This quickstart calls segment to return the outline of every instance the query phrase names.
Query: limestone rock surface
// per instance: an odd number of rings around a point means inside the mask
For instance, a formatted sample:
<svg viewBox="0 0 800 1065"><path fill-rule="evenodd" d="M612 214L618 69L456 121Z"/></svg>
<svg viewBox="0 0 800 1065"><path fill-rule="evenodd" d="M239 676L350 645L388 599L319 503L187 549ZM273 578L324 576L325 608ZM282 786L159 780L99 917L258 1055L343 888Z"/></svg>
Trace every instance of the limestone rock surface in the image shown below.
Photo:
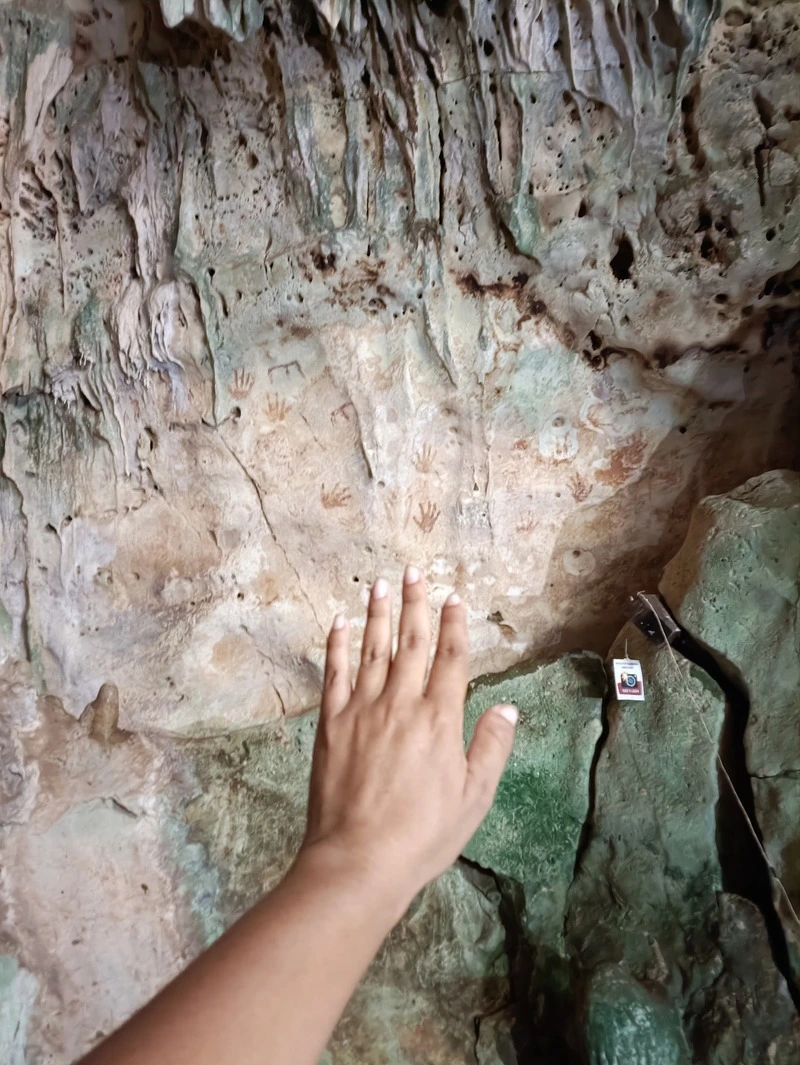
<svg viewBox="0 0 800 1065"><path fill-rule="evenodd" d="M540 1013L561 1019L567 1006L563 999L570 985L565 937L566 900L592 799L591 773L602 731L601 717L607 681L600 657L584 653L569 655L544 666L514 670L478 679L471 688L464 717L468 737L481 713L496 703L511 703L521 712L514 748L492 809L465 851L466 857L491 870L504 894L505 920L515 922L515 943L512 947L518 973L526 970L517 991L525 1000L538 1001Z"/></svg>
<svg viewBox="0 0 800 1065"><path fill-rule="evenodd" d="M799 395L791 363L797 333L800 127L795 99L800 46L798 3L625 0L625 4L504 1L500 6L428 0L279 2L27 1L0 5L0 356L3 669L27 662L32 686L78 717L106 683L118 687L122 727L188 734L217 733L313 708L318 696L324 631L338 609L363 623L363 591L379 572L394 576L409 558L426 567L437 604L454 585L467 598L479 673L579 645L604 652L625 591L652 578L679 543L696 499L797 459L790 427Z"/></svg>
<svg viewBox="0 0 800 1065"><path fill-rule="evenodd" d="M777 969L770 950L762 916L753 904L738 896L725 894L720 897L719 918L719 939L724 969L712 986L697 995L691 1006L691 1034L695 1060L715 1065L752 1065L766 1061L789 1063L796 1059L800 1045L800 1018L785 981Z"/></svg>
<svg viewBox="0 0 800 1065"><path fill-rule="evenodd" d="M52 700L40 703L37 719L23 743L23 762L38 772L39 791L24 820L0 829L4 862L2 938L8 952L0 958L0 1043L4 1065L68 1065L129 1016L280 879L302 840L314 719L309 717L240 731L231 737L178 740L123 732L116 727L114 694L105 692L104 702L77 723ZM326 1065L409 1065L423 1061L436 1065L474 1062L477 1019L496 1013L509 1003L509 969L497 890L490 878L458 866L423 891L388 940L355 995L323 1059Z"/></svg>
<svg viewBox="0 0 800 1065"><path fill-rule="evenodd" d="M629 656L642 662L646 687L645 703L619 701L611 695L607 712L608 733L597 761L591 833L570 891L567 930L572 949L586 969L623 962L638 980L661 984L668 995L703 979L713 948L713 919L722 882L715 837L718 794L716 757L725 710L724 694L704 673L684 660L676 664L667 650L654 648L631 624L623 629L610 654L618 658Z"/></svg>
<svg viewBox="0 0 800 1065"><path fill-rule="evenodd" d="M732 709L728 695L703 668L662 644L651 642L629 623L612 646L611 656L637 658L644 668L645 703L618 701L612 693L606 707L606 732L595 768L592 814L568 898L565 927L580 1015L582 1052L592 1062L667 1065L695 1062L705 1065L765 1060L791 1064L800 1052L800 1019L781 965L784 957L757 906L729 890L751 885L747 870L738 866L755 859L736 844L743 824L731 820L726 782L720 776L718 755L727 761Z"/></svg>
<svg viewBox="0 0 800 1065"><path fill-rule="evenodd" d="M598 656L584 652L479 678L469 689L465 736L485 708L501 700L521 707L518 741L493 809L455 868L420 894L371 967L326 1051L325 1065L460 1065L550 1065L579 1062L649 1065L794 1065L800 1051L800 1019L787 912L742 866L747 857L717 758L736 776L735 746L755 758L759 720L736 733L739 693L730 659L723 670L654 643L628 624L611 650L639 658L645 670L646 702L622 703L606 693L606 676ZM66 1065L122 1021L281 877L301 840L315 721L311 714L208 736L176 736L122 727L119 689L105 683L77 722L53 695L36 695L22 671L4 688L3 855L3 956L0 960L0 1046L13 1065ZM791 627L771 624L765 588L776 610L795 601L779 576L790 554L797 478L778 472L703 503L663 586L688 612L691 602L714 605L713 617L732 609L724 588L745 589L761 571L765 631L791 641ZM797 829L783 792L767 807L754 776L751 794L741 790L773 865L792 892ZM792 714L779 689L757 712ZM737 526L750 547L740 559L725 545ZM728 575L713 597L710 574ZM773 659L790 667L792 655L785 647ZM778 787L791 768L764 781ZM763 512L753 521L754 499Z"/></svg>
<svg viewBox="0 0 800 1065"><path fill-rule="evenodd" d="M626 594L653 581L681 541L696 501L771 468L797 466L800 191L800 2L774 0L545 0L468 4L462 0L66 0L4 0L0 9L0 1057L17 1065L66 1065L139 1006L280 875L300 837L309 751L328 623L345 610L360 634L368 584L414 560L426 569L436 606L454 586L469 604L476 674L525 667L504 679L531 706L493 824L471 843L471 861L425 892L372 970L330 1050L330 1065L376 1062L511 1065L535 1046L545 1054L605 1054L603 1035L641 1006L665 1062L683 1040L703 1063L795 1062L796 1029L784 974L800 970L790 905L776 896L778 926L741 909L714 802L721 797L711 754L679 697L695 691L711 736L725 738L731 707L702 668L680 661L680 684L663 656L641 649L656 683L640 717L607 705L604 734L594 680L584 691L579 657L532 669L567 648L605 652ZM796 675L795 481L773 474L703 508L663 588L686 625L747 688L752 705L744 741L755 815L771 861L798 910ZM616 1014L600 977L613 973L621 989ZM771 968L781 926L790 962Z"/></svg>
<svg viewBox="0 0 800 1065"><path fill-rule="evenodd" d="M749 707L744 741L746 765L751 781L755 811L769 860L780 882L772 880L776 908L783 922L796 979L800 974L800 861L796 830L800 816L800 587L800 474L779 470L753 479L729 495L705 499L694 514L685 544L666 570L661 588L683 625L717 655L723 667L743 685Z"/></svg>

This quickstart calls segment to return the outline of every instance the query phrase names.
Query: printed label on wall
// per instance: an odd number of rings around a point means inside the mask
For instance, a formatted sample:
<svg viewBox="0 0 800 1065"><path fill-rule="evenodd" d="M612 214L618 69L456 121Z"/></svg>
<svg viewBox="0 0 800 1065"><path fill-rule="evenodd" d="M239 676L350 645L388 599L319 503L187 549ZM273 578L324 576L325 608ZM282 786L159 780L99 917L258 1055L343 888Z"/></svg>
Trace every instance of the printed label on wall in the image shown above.
<svg viewBox="0 0 800 1065"><path fill-rule="evenodd" d="M613 659L613 666L614 680L617 699L622 700L645 701L642 666L639 661L626 659Z"/></svg>

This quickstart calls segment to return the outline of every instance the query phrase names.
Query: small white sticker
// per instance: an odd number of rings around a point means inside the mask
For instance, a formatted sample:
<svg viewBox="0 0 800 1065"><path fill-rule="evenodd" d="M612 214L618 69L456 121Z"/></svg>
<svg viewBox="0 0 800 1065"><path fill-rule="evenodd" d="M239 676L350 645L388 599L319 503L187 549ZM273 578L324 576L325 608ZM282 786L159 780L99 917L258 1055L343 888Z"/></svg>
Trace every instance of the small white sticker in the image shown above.
<svg viewBox="0 0 800 1065"><path fill-rule="evenodd" d="M616 696L620 700L645 701L642 666L639 661L627 659L613 659L613 670Z"/></svg>

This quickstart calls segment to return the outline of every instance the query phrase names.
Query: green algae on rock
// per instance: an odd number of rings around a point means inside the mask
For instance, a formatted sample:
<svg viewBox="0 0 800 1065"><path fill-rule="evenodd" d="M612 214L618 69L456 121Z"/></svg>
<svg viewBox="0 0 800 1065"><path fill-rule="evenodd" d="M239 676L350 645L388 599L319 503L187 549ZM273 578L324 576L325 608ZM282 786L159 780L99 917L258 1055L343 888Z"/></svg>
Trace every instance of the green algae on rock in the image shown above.
<svg viewBox="0 0 800 1065"><path fill-rule="evenodd" d="M785 932L795 981L800 981L800 928L796 915L800 910L800 853L797 842L800 819L800 511L800 473L774 471L752 479L727 495L707 497L696 509L684 545L666 570L660 588L681 624L715 656L719 664L743 689L750 706L744 739L747 772L751 775L756 817L771 866L789 896L773 880L774 902Z"/></svg>
<svg viewBox="0 0 800 1065"><path fill-rule="evenodd" d="M723 693L700 669L649 642L634 626L626 626L613 646L611 656L639 659L644 669L646 702L628 704L612 698L608 710L608 732L596 767L594 808L590 836L569 895L568 935L572 952L585 969L623 960L635 978L656 979L673 993L701 978L714 945L711 913L716 913L716 893L723 886L716 845L716 806L718 799L716 756L725 708Z"/></svg>
<svg viewBox="0 0 800 1065"><path fill-rule="evenodd" d="M478 678L470 688L465 711L465 729L468 737L481 713L496 703L512 703L521 711L514 746L491 811L466 848L464 855L500 876L507 877L526 885L528 919L535 922L534 914L541 913L543 931L552 914L552 945L560 943L559 925L581 835L590 805L589 771L602 730L601 714L606 682L601 659L594 655L573 653L545 666L519 667L505 673Z"/></svg>
<svg viewBox="0 0 800 1065"><path fill-rule="evenodd" d="M496 703L516 704L521 714L514 746L491 811L466 848L465 856L494 873L503 892L505 922L514 928L512 954L517 993L525 1003L537 1003L530 1017L522 1009L523 1047L531 1040L531 1052L542 1055L559 1034L547 1031L564 1013L570 982L564 936L566 900L591 802L591 768L602 732L602 709L607 680L600 657L581 653L564 656L551 664L513 669L505 673L479 678L470 688L465 711L465 730L468 737L481 713Z"/></svg>
<svg viewBox="0 0 800 1065"><path fill-rule="evenodd" d="M491 880L456 866L422 891L387 940L356 991L330 1043L326 1060L332 1065L416 1065L420 1060L436 1065L469 1065L474 1059L475 1019L495 1012L509 1001L505 930L498 914L499 896ZM165 742L164 753L173 780L179 783L184 802L173 799L163 817L175 855L177 880L202 928L225 928L280 880L302 841L316 716L312 714L265 728L247 730L228 736Z"/></svg>
<svg viewBox="0 0 800 1065"><path fill-rule="evenodd" d="M589 1065L690 1065L691 1057L682 1026L680 1012L659 989L649 990L620 967L606 964L594 970L585 987L583 1009L583 1027L584 1049Z"/></svg>

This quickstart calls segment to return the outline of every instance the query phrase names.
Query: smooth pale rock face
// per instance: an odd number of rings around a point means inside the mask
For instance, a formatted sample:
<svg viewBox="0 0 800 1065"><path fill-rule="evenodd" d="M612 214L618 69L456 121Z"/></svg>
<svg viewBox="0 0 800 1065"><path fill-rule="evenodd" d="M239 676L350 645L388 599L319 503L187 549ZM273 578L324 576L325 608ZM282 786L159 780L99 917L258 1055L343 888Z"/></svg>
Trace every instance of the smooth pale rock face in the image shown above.
<svg viewBox="0 0 800 1065"><path fill-rule="evenodd" d="M38 989L35 976L20 967L16 959L9 955L0 955L0 1049L2 1060L10 1065L25 1065L29 1020Z"/></svg>
<svg viewBox="0 0 800 1065"><path fill-rule="evenodd" d="M750 703L744 742L747 769L750 774L756 814L769 860L786 893L773 881L776 908L782 920L795 973L800 976L800 851L797 844L800 809L800 634L797 617L800 600L800 474L778 470L753 479L729 495L705 499L693 517L684 546L667 568L660 588L682 624L717 655L724 668L741 679Z"/></svg>
<svg viewBox="0 0 800 1065"><path fill-rule="evenodd" d="M454 585L469 602L477 672L495 671L557 647L605 649L626 592L651 580L679 542L694 501L796 457L789 425L799 397L792 367L798 229L797 4L632 3L624 20L604 4L508 3L501 18L491 5L344 2L297 5L163 0L163 18L151 3L0 4L4 48L0 57L0 388L3 414L1 627L7 663L30 662L34 690L53 695L77 718L105 682L118 687L122 727L188 734L217 733L313 708L318 696L324 634L335 611L347 610L360 630L365 588L379 572L395 578L406 560L425 566L437 605Z"/></svg>

